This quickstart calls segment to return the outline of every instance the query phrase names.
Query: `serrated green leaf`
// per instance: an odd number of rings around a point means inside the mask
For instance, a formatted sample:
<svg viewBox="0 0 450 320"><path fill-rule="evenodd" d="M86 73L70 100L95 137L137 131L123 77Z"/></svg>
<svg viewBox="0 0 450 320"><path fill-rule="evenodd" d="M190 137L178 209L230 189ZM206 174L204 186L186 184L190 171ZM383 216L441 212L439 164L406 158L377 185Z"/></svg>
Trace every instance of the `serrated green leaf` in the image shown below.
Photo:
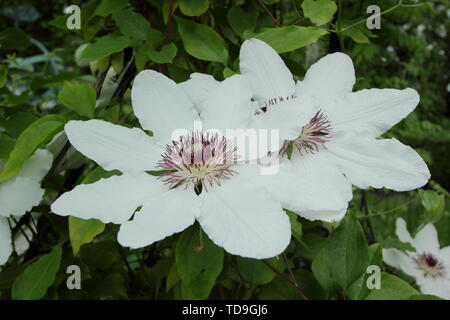
<svg viewBox="0 0 450 320"><path fill-rule="evenodd" d="M59 246L55 246L50 253L40 257L37 261L29 265L22 274L18 276L13 285L12 290L12 299L17 300L36 300L42 298L45 294L48 288L54 283L56 275L59 269L62 255L62 248Z"/></svg>

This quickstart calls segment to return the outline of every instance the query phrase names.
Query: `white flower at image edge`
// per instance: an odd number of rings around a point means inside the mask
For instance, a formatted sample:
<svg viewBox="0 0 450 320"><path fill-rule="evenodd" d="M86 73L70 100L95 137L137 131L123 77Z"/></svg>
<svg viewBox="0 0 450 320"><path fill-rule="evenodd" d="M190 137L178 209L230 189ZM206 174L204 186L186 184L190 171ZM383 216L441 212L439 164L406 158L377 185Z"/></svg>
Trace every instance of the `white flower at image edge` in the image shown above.
<svg viewBox="0 0 450 320"><path fill-rule="evenodd" d="M246 165L223 165L223 160L232 160L235 156L233 144L222 136L209 136L203 132L192 132L172 142L171 133L180 128L192 129L194 121L202 120L203 129L247 128L251 126L262 127L266 125L275 127L280 125L275 122L284 120L271 113L268 117L255 116L251 90L241 76L233 76L220 83L203 103L200 111L196 110L194 105L181 87L165 76L152 70L146 70L136 76L132 89L132 101L134 112L143 128L153 132L153 136L149 136L141 129L124 127L99 120L79 121L70 121L65 127L66 134L75 148L107 170L117 169L124 173L91 184L79 185L56 200L51 207L52 212L64 216L70 215L85 219L95 218L107 223L121 224L117 239L121 245L136 248L147 246L172 234L181 231L198 221L211 240L232 254L255 258L267 258L282 253L290 241L290 223L279 202L270 195L264 187L253 183ZM182 160L198 157L204 161L193 165L186 165ZM145 172L155 170L168 170L166 174L156 177ZM203 159L202 146L214 156ZM301 125L308 123L306 118Z"/></svg>
<svg viewBox="0 0 450 320"><path fill-rule="evenodd" d="M355 81L355 72L351 58L343 53L329 54L310 67L302 81L295 82L293 76L277 53L266 43L256 39L244 41L240 53L240 69L243 76L247 79L260 106L264 106L269 110L276 110L280 104L288 98L300 109L309 106L314 112L312 116L308 119L309 123L299 130L295 139L287 140L281 152L282 157L278 174L270 176L253 175L256 179L261 179L273 196L281 201L284 208L291 210L310 220L334 221L342 218L352 197L351 184L363 189L370 187L391 189L397 191L405 191L418 188L426 184L430 177L427 166L420 156L410 147L394 139L376 139L412 112L419 102L419 96L415 90L373 89L351 92ZM287 159L286 151L292 147L291 160Z"/></svg>
<svg viewBox="0 0 450 320"><path fill-rule="evenodd" d="M416 236L412 238L406 227L406 222L400 218L396 222L396 233L400 241L411 244L417 251L413 252L408 251L404 252L393 248L383 249L383 259L385 263L395 268L400 269L409 276L413 277L423 293L437 296L449 300L450 298L450 246L444 248L440 248L437 232L433 224L429 223L418 232Z"/></svg>
<svg viewBox="0 0 450 320"><path fill-rule="evenodd" d="M53 161L53 157L51 153L46 150L39 149L35 153L25 164L17 176L3 183L0 183L0 265L4 264L8 259L12 252L12 243L10 227L7 218L10 217L20 217L40 203L44 194L44 189L41 188L41 181L47 173L51 166Z"/></svg>

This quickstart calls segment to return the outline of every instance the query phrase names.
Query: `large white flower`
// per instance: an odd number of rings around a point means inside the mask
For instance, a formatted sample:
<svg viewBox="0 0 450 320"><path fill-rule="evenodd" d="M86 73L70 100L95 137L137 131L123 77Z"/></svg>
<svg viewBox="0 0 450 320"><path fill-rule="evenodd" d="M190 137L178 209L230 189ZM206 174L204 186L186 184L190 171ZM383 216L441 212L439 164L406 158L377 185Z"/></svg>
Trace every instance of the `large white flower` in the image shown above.
<svg viewBox="0 0 450 320"><path fill-rule="evenodd" d="M295 82L292 75L278 54L268 44L256 39L244 41L240 53L240 66L241 72L251 85L256 101L269 110L276 110L287 98L299 108L304 108L308 105L314 112L308 123L299 130L295 139L287 139L281 151L283 157L278 175L270 176L260 176L275 197L281 200L284 208L292 210L309 219L331 221L341 219L345 214L348 202L352 197L351 184L361 188L386 188L398 191L412 190L426 184L430 176L427 166L418 154L411 148L394 139L376 139L382 134L413 111L419 101L419 96L415 90L374 89L351 92L355 81L354 68L350 57L341 53L329 54L310 67L303 81ZM291 161L287 160L286 152L292 148Z"/></svg>
<svg viewBox="0 0 450 320"><path fill-rule="evenodd" d="M118 169L124 174L86 185L79 185L56 200L51 208L54 213L65 216L70 215L86 219L95 218L107 223L111 222L121 225L117 240L123 245L133 248L144 247L182 230L198 221L211 240L232 254L256 258L267 258L281 253L290 241L290 224L279 203L262 186L255 184L244 164L233 164L240 152L224 135L206 133L206 128L225 129L262 127L266 125L274 127L280 119L271 114L256 117L251 99L252 92L241 76L230 77L211 89L211 94L202 101L201 111L197 113L193 103L181 87L165 76L154 71L147 70L142 72L135 78L132 90L133 109L143 128L153 132L153 137L138 128L127 128L99 120L81 121L71 121L65 127L66 134L75 148L107 170ZM177 138L171 137L174 131L181 128L192 130L194 121L202 120L203 131L189 131ZM166 170L164 174L158 177L150 175L145 171ZM307 119L298 117L302 126L307 123Z"/></svg>
<svg viewBox="0 0 450 320"><path fill-rule="evenodd" d="M400 241L411 244L416 250L416 252L407 251L405 252L393 248L383 249L383 259L385 263L404 272L415 279L421 290L425 294L435 295L446 299L450 299L450 246L440 249L437 232L433 224L429 223L418 232L413 239L407 229L405 221L399 217L396 222L396 233Z"/></svg>
<svg viewBox="0 0 450 320"><path fill-rule="evenodd" d="M46 150L41 149L36 151L34 155L26 162L17 176L5 182L0 184L0 265L4 264L8 259L12 251L12 244L10 228L7 218L13 216L21 216L40 203L44 194L44 189L42 189L40 183L52 165L53 157L51 153Z"/></svg>

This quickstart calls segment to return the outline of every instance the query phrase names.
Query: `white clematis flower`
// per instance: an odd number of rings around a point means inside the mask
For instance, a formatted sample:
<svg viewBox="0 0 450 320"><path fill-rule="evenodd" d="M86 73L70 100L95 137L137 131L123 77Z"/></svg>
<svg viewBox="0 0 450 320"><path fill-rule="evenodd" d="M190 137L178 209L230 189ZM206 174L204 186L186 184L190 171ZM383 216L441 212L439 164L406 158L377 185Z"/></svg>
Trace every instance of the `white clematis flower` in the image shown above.
<svg viewBox="0 0 450 320"><path fill-rule="evenodd" d="M314 112L307 125L297 132L297 138L286 140L281 151L284 160L280 164L279 174L272 176L260 176L276 198L280 199L284 208L291 210L310 220L334 221L342 218L352 197L351 183L360 188L385 188L401 191L411 190L423 186L430 177L429 170L420 156L411 148L394 139L376 139L414 110L419 101L419 96L415 90L374 89L351 92L355 81L355 73L351 58L341 53L329 54L310 67L303 81L295 82L292 75L278 54L268 44L256 39L244 41L240 53L240 66L241 72L251 85L255 99L268 110L276 110L287 98L299 108L304 108L307 104ZM293 149L291 160L287 161L286 150Z"/></svg>
<svg viewBox="0 0 450 320"><path fill-rule="evenodd" d="M17 176L5 182L0 184L0 265L5 264L12 252L12 244L10 228L7 218L13 216L21 216L40 203L44 194L44 189L42 189L40 183L52 165L53 157L51 153L46 150L41 149L36 151L34 155L25 163L22 169Z"/></svg>
<svg viewBox="0 0 450 320"><path fill-rule="evenodd" d="M251 102L251 90L241 76L234 76L217 85L204 101L199 115L190 99L180 86L162 74L147 69L136 76L132 89L132 102L134 111L144 129L152 131L154 135L150 137L137 127L131 129L99 120L71 121L65 127L66 134L75 148L107 170L119 169L123 174L86 185L79 185L56 200L51 207L54 213L64 216L70 215L85 219L95 218L107 223L121 224L118 239L121 245L136 248L144 247L187 228L197 220L213 242L233 254L260 259L274 256L282 252L290 242L290 223L280 204L262 186L252 183L244 164L234 164L239 150L224 136L203 131L190 131L173 141L172 133L179 128L191 129L195 121L201 120L204 129L249 128L250 123L266 122L270 125L270 117L256 117ZM149 175L145 171L168 170L159 177Z"/></svg>
<svg viewBox="0 0 450 320"><path fill-rule="evenodd" d="M385 263L404 272L415 279L421 290L425 294L435 295L446 299L450 299L450 246L444 248L440 248L437 232L433 224L428 223L413 239L408 231L404 219L398 218L396 222L396 233L400 241L411 244L416 250L416 252L402 251L393 248L383 249L383 259Z"/></svg>

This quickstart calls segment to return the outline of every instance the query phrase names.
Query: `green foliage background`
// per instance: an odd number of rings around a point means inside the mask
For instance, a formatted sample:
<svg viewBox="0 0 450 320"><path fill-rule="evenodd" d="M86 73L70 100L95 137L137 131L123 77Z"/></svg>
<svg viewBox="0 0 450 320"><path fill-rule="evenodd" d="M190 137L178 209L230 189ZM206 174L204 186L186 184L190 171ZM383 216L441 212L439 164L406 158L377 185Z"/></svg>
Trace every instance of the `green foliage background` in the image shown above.
<svg viewBox="0 0 450 320"><path fill-rule="evenodd" d="M356 190L346 218L340 223L311 222L290 213L293 232L291 244L282 256L263 261L231 256L213 244L197 225L145 248L133 251L120 247L116 240L117 226L52 215L48 207L56 197L80 183L90 183L117 172L106 172L79 154L64 141L57 146L55 163L42 185L46 188L45 200L32 211L41 214L40 219L31 219L31 212L18 219L12 233L17 238L36 223L36 230L28 235L29 249L22 255L14 254L0 270L0 299L339 299L408 299L423 298L411 278L382 264L381 248L402 247L394 233L396 217L404 217L413 235L427 222L435 223L442 246L450 246L449 175L449 83L448 34L450 5L448 1L344 0L109 0L70 1L81 7L81 30L68 30L65 23L69 15L62 13L67 1L2 1L0 14L0 160L7 161L0 175L0 183L13 177L33 151L51 141L69 119L98 118L128 126L138 125L130 105L130 84L138 70L151 68L164 73L177 82L185 81L192 72L210 73L220 81L238 71L238 56L240 45L245 39L256 37L268 42L280 53L297 79L301 79L310 65L329 52L342 51L353 57L357 76L356 88L414 88L420 93L421 101L416 111L385 135L395 137L419 151L430 167L432 179L423 190L401 193L384 190ZM369 291L365 285L367 265L379 265L384 270L381 290ZM375 4L388 11L381 16L381 30L368 30L365 24L367 6ZM67 290L68 265L81 266L82 290Z"/></svg>

